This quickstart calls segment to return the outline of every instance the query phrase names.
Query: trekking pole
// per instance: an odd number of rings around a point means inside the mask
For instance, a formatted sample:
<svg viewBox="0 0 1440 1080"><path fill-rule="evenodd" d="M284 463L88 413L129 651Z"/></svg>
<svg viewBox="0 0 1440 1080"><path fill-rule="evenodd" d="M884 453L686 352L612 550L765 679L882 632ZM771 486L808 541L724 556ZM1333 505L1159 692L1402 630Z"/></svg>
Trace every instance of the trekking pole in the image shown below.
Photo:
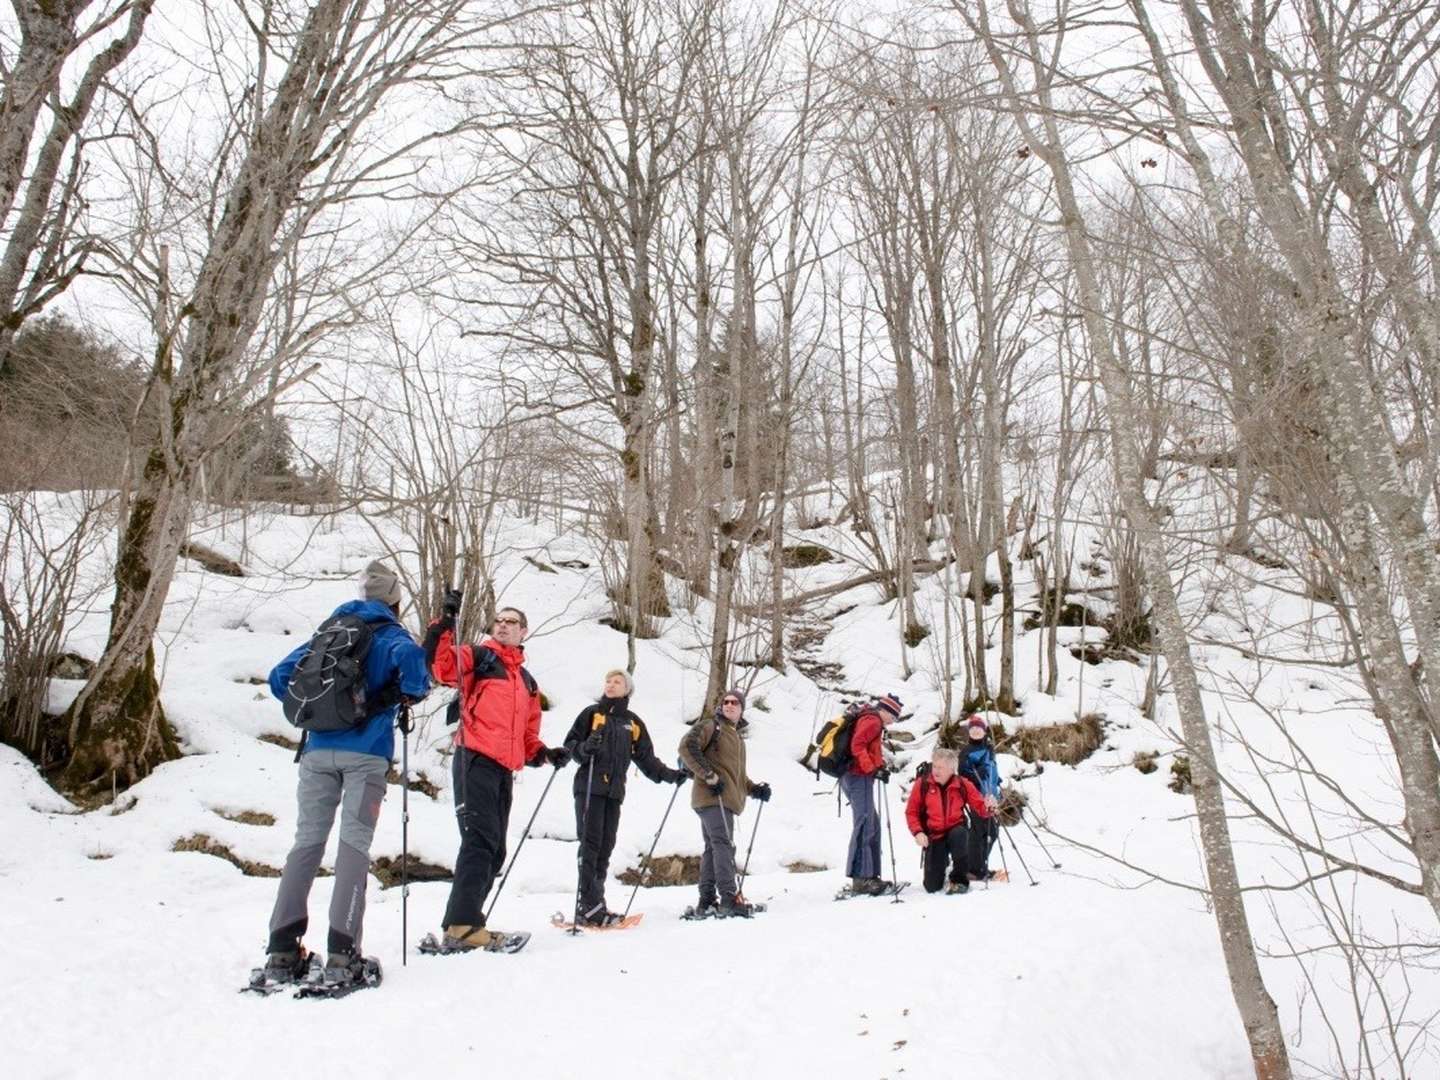
<svg viewBox="0 0 1440 1080"><path fill-rule="evenodd" d="M402 759L402 966L408 966L408 898L409 894L408 873L408 826L409 822L408 799L409 784L408 767L408 737L412 727L409 703L402 700L398 717L403 740Z"/></svg>
<svg viewBox="0 0 1440 1080"><path fill-rule="evenodd" d="M994 824L995 831L994 834L987 843L986 855L987 871L988 869L988 863L989 851L993 848L998 847L1007 881L1009 879L1008 866L1003 845L999 843L1000 837L998 822ZM986 887L988 891L991 879L987 872L986 883Z"/></svg>
<svg viewBox="0 0 1440 1080"><path fill-rule="evenodd" d="M1040 847L1046 858L1050 861L1053 869L1061 869L1061 864L1057 861L1052 856L1041 839L1037 831L1022 814L1018 815Z"/></svg>
<svg viewBox="0 0 1440 1080"><path fill-rule="evenodd" d="M748 872L748 865L763 811L766 802L762 801L757 812L751 838L749 843L737 886L737 897L743 896L743 883Z"/></svg>
<svg viewBox="0 0 1440 1080"><path fill-rule="evenodd" d="M651 847L641 865L637 880L622 916L622 920L627 917L635 899L646 869L649 865L659 838L680 790L683 784L673 784L674 790L654 836Z"/></svg>
<svg viewBox="0 0 1440 1080"><path fill-rule="evenodd" d="M595 754L591 753L588 761L585 800L580 814L579 842L577 854L577 882L573 921L569 933L579 936L580 930L580 921L581 889L583 881L585 844L592 790Z"/></svg>
<svg viewBox="0 0 1440 1080"><path fill-rule="evenodd" d="M1039 883L1030 872L1022 854L1011 837L1008 841L1012 850L1017 856L1030 882L1031 887L1038 886ZM1006 842L1002 834L1002 859L1003 857L1003 844Z"/></svg>
<svg viewBox="0 0 1440 1080"><path fill-rule="evenodd" d="M887 785L883 781L880 786L887 835L889 842L892 870L893 887L895 891L892 903L900 903L898 875L897 870L890 811L888 801L884 794Z"/></svg>
<svg viewBox="0 0 1440 1080"><path fill-rule="evenodd" d="M485 914L487 924L490 915L508 879L528 836L555 778L560 773L560 767L554 768L530 817L514 852L491 899Z"/></svg>

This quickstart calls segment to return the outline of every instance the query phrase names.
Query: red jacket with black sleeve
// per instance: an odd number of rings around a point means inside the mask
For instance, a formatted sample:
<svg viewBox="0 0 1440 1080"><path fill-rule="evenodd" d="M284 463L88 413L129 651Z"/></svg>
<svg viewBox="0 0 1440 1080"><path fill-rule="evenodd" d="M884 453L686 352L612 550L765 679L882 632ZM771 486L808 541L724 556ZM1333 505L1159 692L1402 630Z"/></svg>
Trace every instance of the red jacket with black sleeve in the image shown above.
<svg viewBox="0 0 1440 1080"><path fill-rule="evenodd" d="M924 832L931 840L938 841L948 832L965 821L966 806L981 818L990 816L983 797L971 782L955 773L943 786L927 773L913 785L906 807L906 818L912 836Z"/></svg>
<svg viewBox="0 0 1440 1080"><path fill-rule="evenodd" d="M523 648L504 645L487 636L479 645L466 645L458 650L460 670L457 680L457 657L452 628L440 622L432 624L425 643L433 678L442 685L462 687L461 720L456 740L471 751L485 755L511 771L520 769L526 763L536 763L546 748L539 737L541 713L538 685L523 665Z"/></svg>
<svg viewBox="0 0 1440 1080"><path fill-rule="evenodd" d="M851 742L852 763L849 773L870 776L884 766L882 743L883 725L879 716L874 711L865 711L856 719Z"/></svg>

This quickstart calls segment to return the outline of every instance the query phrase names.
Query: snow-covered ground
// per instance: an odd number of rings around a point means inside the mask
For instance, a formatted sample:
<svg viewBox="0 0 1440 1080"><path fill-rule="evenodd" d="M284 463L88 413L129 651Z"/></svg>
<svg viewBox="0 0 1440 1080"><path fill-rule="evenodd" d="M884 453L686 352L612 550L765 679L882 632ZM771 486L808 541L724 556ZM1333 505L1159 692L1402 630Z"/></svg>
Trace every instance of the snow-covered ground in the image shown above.
<svg viewBox="0 0 1440 1080"><path fill-rule="evenodd" d="M373 530L355 516L328 522L262 514L247 525L244 580L215 577L188 563L171 595L161 633L164 701L188 752L102 810L73 814L17 753L0 747L1 1061L11 1077L341 1075L782 1077L806 1070L828 1077L1245 1077L1253 1074L1204 898L1047 835L1056 870L1024 828L1008 830L1010 882L952 898L920 891L917 854L903 824L902 784L889 785L899 877L916 882L900 901L835 902L849 826L831 791L798 764L817 722L836 711L834 698L797 672L760 671L751 689L750 775L776 789L762 815L745 892L771 909L752 921L685 923L675 916L695 898L692 887L640 890L643 923L631 933L570 937L548 926L549 915L572 906L576 850L569 768L553 785L491 923L535 932L523 954L402 959L401 892L371 883L364 947L386 965L384 986L334 1003L236 993L261 959L275 883L206 853L171 851L177 840L204 833L249 862L281 866L294 828L293 754L258 737L289 730L259 678L355 588L354 574L376 553ZM1050 829L1178 883L1201 881L1191 799L1168 791L1168 757L1148 776L1130 767L1137 750L1174 751L1165 697L1154 723L1137 713L1146 673L1131 663L1065 664L1059 694L1049 699L1033 689L1039 635L1020 635L1016 669L1029 723L1075 717L1078 704L1107 716L1107 745L1077 768L1000 760ZM528 552L589 554L583 543L508 521L496 577L541 630L529 643L530 665L552 702L541 736L557 743L611 666L624 666L625 638L596 621L608 611L597 569L541 573L520 560ZM1383 733L1372 717L1336 699L1346 690L1301 669L1262 670L1232 651L1216 651L1211 667L1298 718L1290 732L1386 820L1400 816L1394 779L1381 769ZM893 608L868 586L825 601L840 616L814 656L843 666L846 685L899 693L914 712L906 764L926 755L942 700L922 644L903 682ZM633 705L668 758L704 692L703 611L670 619L661 638L640 643ZM1340 961L1310 959L1311 982L1295 959L1263 960L1302 1075L1314 1075L1338 1057L1315 1003L1325 1004L1341 1043L1355 1021ZM433 694L410 749L411 768L442 788L438 799L411 791L410 854L449 866L457 845L444 758L443 691ZM1337 897L1350 916L1372 928L1417 927L1415 939L1435 939L1426 905L1371 882L1343 880ZM1284 953L1314 942L1319 918L1303 892L1256 893L1251 908L1263 948ZM674 791L633 776L611 872L639 862ZM1410 1076L1435 1075L1440 1056L1423 1027L1440 1002L1434 971L1381 972L1380 979L1409 978ZM1297 877L1293 859L1250 823L1236 828L1245 880L1286 885ZM1216 713L1265 751L1287 747L1257 709L1215 686ZM699 830L682 792L659 840L659 854L698 854ZM411 886L409 944L439 923L448 884ZM549 776L545 768L520 774L511 824L512 849ZM371 856L400 855L400 788L392 785ZM1228 738L1221 747L1238 778L1268 776L1284 803L1288 784ZM330 879L319 878L311 895L311 947L322 946ZM105 631L101 611L72 634L71 647L94 656ZM797 591L855 571L832 564L793 574ZM1400 856L1362 838L1365 859L1405 874ZM202 535L207 544L241 555L234 529ZM271 814L273 826L233 822L219 812ZM753 802L740 822L743 854L761 807ZM924 583L919 602L938 611L940 578ZM840 530L819 529L808 537L844 550ZM630 890L612 879L608 901L622 908ZM1283 622L1274 594L1251 599ZM827 867L820 873L789 873L795 860ZM75 688L55 683L57 706ZM1017 852L1039 882L1027 886Z"/></svg>

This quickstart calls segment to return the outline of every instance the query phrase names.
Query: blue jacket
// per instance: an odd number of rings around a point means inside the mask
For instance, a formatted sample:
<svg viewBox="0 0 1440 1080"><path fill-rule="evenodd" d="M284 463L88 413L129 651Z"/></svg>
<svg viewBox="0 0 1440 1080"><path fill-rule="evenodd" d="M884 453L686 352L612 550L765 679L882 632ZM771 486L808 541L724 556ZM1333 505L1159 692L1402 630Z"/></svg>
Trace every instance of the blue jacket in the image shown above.
<svg viewBox="0 0 1440 1080"><path fill-rule="evenodd" d="M373 627L374 634L366 662L366 690L373 695L396 679L403 695L417 702L428 694L430 683L424 650L398 621L388 606L377 600L354 600L341 605L330 616L357 615ZM371 718L364 727L348 731L310 732L305 740L305 751L320 749L353 751L392 760L394 756L394 728L398 704ZM277 699L283 700L296 667L310 647L308 641L295 649L274 667L269 676L269 688Z"/></svg>
<svg viewBox="0 0 1440 1080"><path fill-rule="evenodd" d="M983 795L999 797L1000 787L1000 779L995 754L988 742L972 744L960 754L959 773L978 787Z"/></svg>

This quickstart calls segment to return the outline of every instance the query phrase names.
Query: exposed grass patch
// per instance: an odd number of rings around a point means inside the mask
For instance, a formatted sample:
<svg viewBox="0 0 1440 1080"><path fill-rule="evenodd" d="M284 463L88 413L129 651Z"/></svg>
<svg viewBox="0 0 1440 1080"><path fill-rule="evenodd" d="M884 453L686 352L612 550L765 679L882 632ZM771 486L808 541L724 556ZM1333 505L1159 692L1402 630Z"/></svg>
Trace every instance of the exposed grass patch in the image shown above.
<svg viewBox="0 0 1440 1080"><path fill-rule="evenodd" d="M223 859L238 868L245 876L268 878L278 878L281 873L279 869L266 864L240 858L226 845L215 840L207 834L195 833L190 836L175 840L171 850L175 852L197 852Z"/></svg>
<svg viewBox="0 0 1440 1080"><path fill-rule="evenodd" d="M299 742L282 735L274 733L265 733L258 736L259 741L267 743L287 750L293 753L299 749Z"/></svg>
<svg viewBox="0 0 1440 1080"><path fill-rule="evenodd" d="M440 788L435 784L422 772L417 772L410 778L410 788L412 792L419 792L433 799L438 800L440 793ZM392 766L387 773L386 779L388 784L399 786L402 782L402 778L398 770Z"/></svg>
<svg viewBox="0 0 1440 1080"><path fill-rule="evenodd" d="M239 578L245 577L245 571L237 562L201 544L191 541L187 541L180 547L180 557L198 562L206 571L225 576Z"/></svg>
<svg viewBox="0 0 1440 1080"><path fill-rule="evenodd" d="M425 882L447 882L453 880L453 871L449 868L438 864L428 863L412 855L408 859L408 875L410 883ZM382 889L402 884L402 866L400 857L383 856L372 861L370 871L380 882Z"/></svg>
<svg viewBox="0 0 1440 1080"><path fill-rule="evenodd" d="M996 811L996 820L1001 826L1012 827L1020 823L1024 810L1028 804L1028 796L1020 789L1012 785L1005 785L1001 789Z"/></svg>
<svg viewBox="0 0 1440 1080"><path fill-rule="evenodd" d="M915 648L928 637L930 632L929 628L919 623L912 623L905 628L904 641L909 648Z"/></svg>
<svg viewBox="0 0 1440 1080"><path fill-rule="evenodd" d="M654 857L643 861L640 867L628 868L619 875L619 880L624 884L633 886L639 884L645 887L660 887L697 884L699 880L700 856L671 855Z"/></svg>
<svg viewBox="0 0 1440 1080"><path fill-rule="evenodd" d="M222 808L212 807L212 811L225 820L253 826L275 826L276 820L274 816L265 812L249 810L234 811Z"/></svg>
<svg viewBox="0 0 1440 1080"><path fill-rule="evenodd" d="M97 851L88 854L86 857L91 860L98 861L108 860L113 857L113 853L104 851Z"/></svg>
<svg viewBox="0 0 1440 1080"><path fill-rule="evenodd" d="M792 862L784 864L788 872L801 874L822 872L828 869L827 866L816 864L803 860L796 860Z"/></svg>
<svg viewBox="0 0 1440 1080"><path fill-rule="evenodd" d="M1009 745L1004 745L996 738L997 749L1006 750L1019 756L1026 762L1048 761L1073 766L1086 759L1104 744L1103 715L1089 712L1073 722L1021 728L1009 740Z"/></svg>
<svg viewBox="0 0 1440 1080"><path fill-rule="evenodd" d="M835 557L831 551L820 545L803 543L782 547L782 566L792 569L809 567L835 561Z"/></svg>
<svg viewBox="0 0 1440 1080"><path fill-rule="evenodd" d="M1190 760L1187 755L1178 755L1171 766L1171 779L1168 786L1172 791L1178 794L1190 794L1193 790L1193 783Z"/></svg>
<svg viewBox="0 0 1440 1080"><path fill-rule="evenodd" d="M1158 770L1159 752L1152 750L1136 752L1132 760L1133 765L1141 774L1148 775Z"/></svg>

